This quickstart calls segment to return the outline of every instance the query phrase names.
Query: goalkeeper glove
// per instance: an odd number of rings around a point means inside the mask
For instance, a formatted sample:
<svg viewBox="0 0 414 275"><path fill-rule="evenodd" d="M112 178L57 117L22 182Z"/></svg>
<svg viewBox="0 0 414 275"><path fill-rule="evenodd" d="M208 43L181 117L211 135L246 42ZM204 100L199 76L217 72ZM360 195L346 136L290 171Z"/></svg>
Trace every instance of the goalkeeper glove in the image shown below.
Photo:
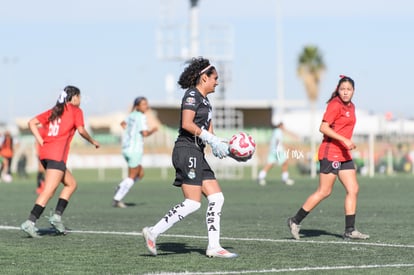
<svg viewBox="0 0 414 275"><path fill-rule="evenodd" d="M223 140L212 134L206 130L202 130L201 134L199 136L205 144L206 143L207 143L211 146L212 150L214 156L219 158L221 159L229 155L229 148L228 143L224 142Z"/></svg>

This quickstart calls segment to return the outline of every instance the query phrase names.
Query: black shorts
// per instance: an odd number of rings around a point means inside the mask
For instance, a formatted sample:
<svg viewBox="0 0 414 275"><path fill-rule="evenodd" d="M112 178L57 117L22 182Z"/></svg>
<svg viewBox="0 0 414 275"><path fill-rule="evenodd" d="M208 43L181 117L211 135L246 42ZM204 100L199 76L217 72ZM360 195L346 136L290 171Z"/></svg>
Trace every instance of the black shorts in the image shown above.
<svg viewBox="0 0 414 275"><path fill-rule="evenodd" d="M191 147L177 146L173 148L172 161L176 172L176 176L173 185L180 187L183 183L192 185L196 185L201 186L203 181L209 179L216 179L214 173L207 162L205 158L204 153L197 148Z"/></svg>
<svg viewBox="0 0 414 275"><path fill-rule="evenodd" d="M40 161L45 170L50 169L55 169L60 170L64 172L66 171L66 165L64 161L58 161L47 159L42 159Z"/></svg>
<svg viewBox="0 0 414 275"><path fill-rule="evenodd" d="M328 174L331 173L338 175L338 171L343 170L350 170L355 169L355 166L353 160L343 161L344 162L336 161L329 161L329 160L325 158L321 160L320 161L320 173Z"/></svg>

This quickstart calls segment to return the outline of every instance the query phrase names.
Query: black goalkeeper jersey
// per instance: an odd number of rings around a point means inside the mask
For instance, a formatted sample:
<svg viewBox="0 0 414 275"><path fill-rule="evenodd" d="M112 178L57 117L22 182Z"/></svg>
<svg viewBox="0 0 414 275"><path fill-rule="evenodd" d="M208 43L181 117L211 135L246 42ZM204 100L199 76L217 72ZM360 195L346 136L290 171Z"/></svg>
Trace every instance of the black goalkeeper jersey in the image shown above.
<svg viewBox="0 0 414 275"><path fill-rule="evenodd" d="M181 145L183 143L190 144L193 146L198 143L202 150L205 146L199 138L194 136L194 134L190 133L182 128L182 110L192 110L195 112L194 123L200 128L208 131L212 117L212 107L207 97L203 97L201 93L195 88L191 88L186 91L182 99L181 108L181 112L179 134L177 141Z"/></svg>

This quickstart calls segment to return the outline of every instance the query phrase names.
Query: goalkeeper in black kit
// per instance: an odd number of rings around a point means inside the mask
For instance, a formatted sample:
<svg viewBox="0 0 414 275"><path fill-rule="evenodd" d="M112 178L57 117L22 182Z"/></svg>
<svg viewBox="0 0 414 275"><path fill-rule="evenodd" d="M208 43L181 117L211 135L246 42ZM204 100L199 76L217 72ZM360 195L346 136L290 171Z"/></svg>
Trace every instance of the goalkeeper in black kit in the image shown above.
<svg viewBox="0 0 414 275"><path fill-rule="evenodd" d="M218 82L218 74L215 67L206 59L200 57L191 59L179 78L178 84L186 91L182 99L179 132L172 154L172 159L176 174L173 185L181 188L185 199L171 208L155 225L143 228L142 232L146 246L151 254L157 255L156 240L159 235L165 232L175 224L200 208L203 194L208 200L206 216L206 221L208 236L208 243L206 253L207 257L234 258L239 256L223 248L220 243L220 222L224 197L220 186L213 171L205 159L204 151L206 144L209 144L215 157L222 158L229 156L229 149L228 144L214 134L212 120L212 107L207 95L214 92Z"/></svg>

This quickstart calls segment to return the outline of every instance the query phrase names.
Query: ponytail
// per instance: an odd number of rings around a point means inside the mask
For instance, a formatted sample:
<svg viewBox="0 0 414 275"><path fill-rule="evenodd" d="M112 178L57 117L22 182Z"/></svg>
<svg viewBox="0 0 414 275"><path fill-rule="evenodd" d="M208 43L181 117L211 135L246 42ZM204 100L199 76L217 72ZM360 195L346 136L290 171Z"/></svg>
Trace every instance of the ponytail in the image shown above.
<svg viewBox="0 0 414 275"><path fill-rule="evenodd" d="M54 107L52 108L50 117L48 119L49 122L53 121L61 117L64 112L65 107L66 103L71 101L73 96L79 95L81 93L80 92L79 88L70 85L65 87L59 96L59 97Z"/></svg>

